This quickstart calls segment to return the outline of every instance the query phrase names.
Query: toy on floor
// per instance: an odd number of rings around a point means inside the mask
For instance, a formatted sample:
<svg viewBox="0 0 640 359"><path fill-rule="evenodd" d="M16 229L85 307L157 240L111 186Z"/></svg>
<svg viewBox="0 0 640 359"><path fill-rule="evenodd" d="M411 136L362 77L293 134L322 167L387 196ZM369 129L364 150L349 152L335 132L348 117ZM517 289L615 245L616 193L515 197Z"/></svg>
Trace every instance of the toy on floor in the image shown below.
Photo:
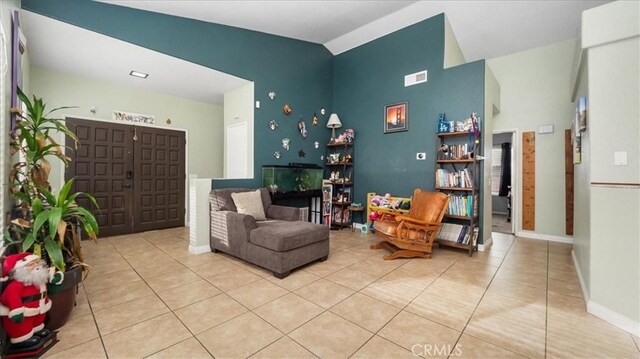
<svg viewBox="0 0 640 359"><path fill-rule="evenodd" d="M50 269L40 257L27 252L11 255L4 260L1 281L9 281L0 297L0 315L3 327L10 339L10 345L5 357L37 357L41 355L57 342L56 334L44 328L44 321L46 313L51 307L51 302L48 297L48 293L52 294L60 290L63 279L63 273Z"/></svg>

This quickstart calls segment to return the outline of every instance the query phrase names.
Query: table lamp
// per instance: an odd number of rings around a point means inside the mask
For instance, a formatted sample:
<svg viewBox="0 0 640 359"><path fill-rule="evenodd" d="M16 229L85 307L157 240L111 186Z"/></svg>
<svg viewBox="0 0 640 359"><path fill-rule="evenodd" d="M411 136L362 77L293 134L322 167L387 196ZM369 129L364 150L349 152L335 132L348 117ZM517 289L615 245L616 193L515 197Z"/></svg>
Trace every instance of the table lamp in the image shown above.
<svg viewBox="0 0 640 359"><path fill-rule="evenodd" d="M332 129L332 132L331 143L335 142L336 136L335 130L336 128L340 128L342 125L340 120L337 114L336 113L332 113L327 123L326 127Z"/></svg>

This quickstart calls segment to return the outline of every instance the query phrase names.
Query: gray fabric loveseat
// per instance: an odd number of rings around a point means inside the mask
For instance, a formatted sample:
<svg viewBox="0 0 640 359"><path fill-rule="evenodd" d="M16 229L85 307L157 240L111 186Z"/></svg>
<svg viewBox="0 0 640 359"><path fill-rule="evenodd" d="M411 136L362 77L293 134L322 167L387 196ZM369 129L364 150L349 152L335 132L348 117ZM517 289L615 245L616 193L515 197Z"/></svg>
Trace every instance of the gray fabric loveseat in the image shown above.
<svg viewBox="0 0 640 359"><path fill-rule="evenodd" d="M258 221L251 215L238 213L231 194L245 192L256 191L244 188L229 188L227 189L215 189L210 192L211 228L210 246L213 252L221 251L272 271L275 277L283 278L289 275L291 270L316 260L322 261L327 259L329 252L329 227L304 221L299 221L299 208L272 205L268 191L264 188L260 188L260 195L266 217L265 221Z"/></svg>

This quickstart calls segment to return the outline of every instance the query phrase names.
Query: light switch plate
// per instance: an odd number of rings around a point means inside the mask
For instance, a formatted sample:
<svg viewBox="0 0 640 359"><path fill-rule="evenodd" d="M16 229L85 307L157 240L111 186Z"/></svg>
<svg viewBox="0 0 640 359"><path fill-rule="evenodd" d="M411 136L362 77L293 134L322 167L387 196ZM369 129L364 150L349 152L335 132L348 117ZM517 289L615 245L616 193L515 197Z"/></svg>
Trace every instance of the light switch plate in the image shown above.
<svg viewBox="0 0 640 359"><path fill-rule="evenodd" d="M255 106L258 110L260 107L260 101L255 101Z"/></svg>
<svg viewBox="0 0 640 359"><path fill-rule="evenodd" d="M614 152L614 165L619 166L624 166L628 165L627 151L616 151L618 152Z"/></svg>
<svg viewBox="0 0 640 359"><path fill-rule="evenodd" d="M426 153L424 152L420 152L416 154L416 159L419 160L426 160Z"/></svg>

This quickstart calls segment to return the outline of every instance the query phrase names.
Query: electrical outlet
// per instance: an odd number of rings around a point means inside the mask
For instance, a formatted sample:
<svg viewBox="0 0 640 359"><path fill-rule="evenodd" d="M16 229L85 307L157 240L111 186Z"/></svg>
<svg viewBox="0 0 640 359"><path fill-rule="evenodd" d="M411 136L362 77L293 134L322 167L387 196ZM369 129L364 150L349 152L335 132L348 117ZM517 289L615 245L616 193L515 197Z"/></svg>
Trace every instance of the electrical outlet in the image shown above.
<svg viewBox="0 0 640 359"><path fill-rule="evenodd" d="M426 153L424 152L418 152L420 153L416 153L416 159L419 160L426 160Z"/></svg>

